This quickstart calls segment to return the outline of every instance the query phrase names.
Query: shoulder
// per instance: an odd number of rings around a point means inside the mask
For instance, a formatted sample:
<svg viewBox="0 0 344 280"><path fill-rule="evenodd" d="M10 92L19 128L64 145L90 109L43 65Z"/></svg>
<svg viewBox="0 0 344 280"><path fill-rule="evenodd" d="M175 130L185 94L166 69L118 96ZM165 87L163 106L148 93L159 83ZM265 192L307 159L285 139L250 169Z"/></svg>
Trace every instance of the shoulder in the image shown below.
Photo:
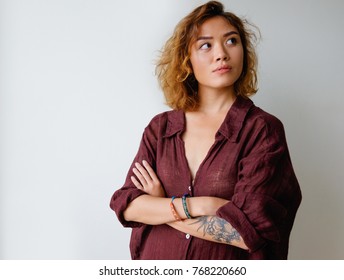
<svg viewBox="0 0 344 280"><path fill-rule="evenodd" d="M264 148L279 146L282 147L286 146L286 137L284 128L283 124L279 118L272 114L252 104L252 105L247 113L244 121L242 125L242 130L240 134L241 136L239 141L250 144L257 147Z"/></svg>
<svg viewBox="0 0 344 280"><path fill-rule="evenodd" d="M148 124L147 127L154 126L152 127L159 126L166 124L170 121L171 122L173 122L174 119L176 119L179 112L180 111L172 110L168 110L170 111L165 111L158 114L153 117L152 118Z"/></svg>
<svg viewBox="0 0 344 280"><path fill-rule="evenodd" d="M158 114L153 117L145 129L146 132L150 131L151 132L157 135L164 136L172 134L183 129L185 120L183 111L175 110L169 110L171 111L166 111Z"/></svg>
<svg viewBox="0 0 344 280"><path fill-rule="evenodd" d="M242 128L239 135L238 142L244 150L243 154L267 154L272 151L278 155L282 155L287 149L287 145L286 138L283 125L281 121L275 116L254 105L252 105L246 115L246 117L242 125Z"/></svg>
<svg viewBox="0 0 344 280"><path fill-rule="evenodd" d="M221 132L230 139L237 141L239 140L239 136L241 135L241 140L243 136L251 138L256 136L257 133L262 134L276 130L283 131L283 127L282 123L279 119L256 106L250 98L244 98L239 96L233 104L228 113L225 119L224 125L220 128L220 132Z"/></svg>
<svg viewBox="0 0 344 280"><path fill-rule="evenodd" d="M252 128L259 129L265 129L270 133L274 132L283 133L284 135L284 127L282 122L279 118L254 105L253 105L247 115L246 120L247 125L251 126Z"/></svg>

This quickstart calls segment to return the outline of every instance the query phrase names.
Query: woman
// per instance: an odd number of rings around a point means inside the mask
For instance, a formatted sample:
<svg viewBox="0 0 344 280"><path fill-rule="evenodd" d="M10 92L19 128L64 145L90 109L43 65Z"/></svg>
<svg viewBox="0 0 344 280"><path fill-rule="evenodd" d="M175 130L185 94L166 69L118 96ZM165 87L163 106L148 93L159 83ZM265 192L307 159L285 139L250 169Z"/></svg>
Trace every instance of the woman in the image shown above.
<svg viewBox="0 0 344 280"><path fill-rule="evenodd" d="M124 186L115 192L111 201L111 207L116 213L119 220L124 226L133 228L130 245L132 259L287 259L289 238L297 209L301 200L301 192L292 167L282 124L278 119L255 106L248 97L256 92L256 57L252 42L254 34L249 31L243 21L232 13L224 12L222 4L214 0L197 8L178 24L172 37L167 41L157 66L157 73L168 104L174 110L158 114L146 127L138 152L128 173Z"/></svg>

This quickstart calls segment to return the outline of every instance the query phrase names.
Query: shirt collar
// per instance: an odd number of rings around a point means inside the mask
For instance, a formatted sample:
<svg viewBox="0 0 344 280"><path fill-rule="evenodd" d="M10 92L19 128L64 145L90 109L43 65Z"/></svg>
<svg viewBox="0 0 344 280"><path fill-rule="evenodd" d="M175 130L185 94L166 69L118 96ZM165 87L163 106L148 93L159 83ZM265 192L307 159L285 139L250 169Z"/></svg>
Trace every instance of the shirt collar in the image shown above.
<svg viewBox="0 0 344 280"><path fill-rule="evenodd" d="M180 132L184 131L185 127L185 116L183 111L181 110L173 110L175 111L170 111L170 113L168 115L167 125L164 137L170 137L179 132Z"/></svg>
<svg viewBox="0 0 344 280"><path fill-rule="evenodd" d="M220 133L230 141L232 142L236 142L239 134L243 126L244 121L249 111L254 104L251 99L238 96L226 115L225 119L218 131Z"/></svg>
<svg viewBox="0 0 344 280"><path fill-rule="evenodd" d="M251 107L254 106L253 102L249 99L238 96L226 115L225 119L217 132L221 134L231 142L236 142L237 138L242 127L246 116ZM164 137L170 137L177 133L185 131L185 113L181 110L173 110L168 115L168 121Z"/></svg>

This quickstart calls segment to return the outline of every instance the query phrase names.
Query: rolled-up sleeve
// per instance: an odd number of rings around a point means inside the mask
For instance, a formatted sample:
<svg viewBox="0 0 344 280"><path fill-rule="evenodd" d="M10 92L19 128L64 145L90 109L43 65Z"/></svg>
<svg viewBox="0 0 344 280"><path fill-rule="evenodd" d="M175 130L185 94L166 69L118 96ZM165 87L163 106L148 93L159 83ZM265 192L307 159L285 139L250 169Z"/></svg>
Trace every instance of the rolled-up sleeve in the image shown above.
<svg viewBox="0 0 344 280"><path fill-rule="evenodd" d="M121 224L125 227L139 227L143 225L138 222L126 221L123 214L126 209L131 202L135 199L141 195L145 194L145 192L135 187L131 180L131 176L135 176L132 170L133 170L135 162L142 162L142 160L146 160L155 170L157 138L158 128L158 116L153 119L145 129L143 133L139 148L137 153L127 174L125 182L123 186L114 193L112 197L110 202L110 206L115 212Z"/></svg>
<svg viewBox="0 0 344 280"><path fill-rule="evenodd" d="M280 242L282 231L289 227L284 226L290 221L293 221L296 211L300 202L300 197L299 186L295 175L291 163L282 123L277 119L271 116L269 119L263 119L256 120L250 131L246 134L245 145L243 156L238 162L238 180L235 186L234 193L232 200L216 211L218 216L228 221L240 234L248 247L251 253L263 247L269 242Z"/></svg>

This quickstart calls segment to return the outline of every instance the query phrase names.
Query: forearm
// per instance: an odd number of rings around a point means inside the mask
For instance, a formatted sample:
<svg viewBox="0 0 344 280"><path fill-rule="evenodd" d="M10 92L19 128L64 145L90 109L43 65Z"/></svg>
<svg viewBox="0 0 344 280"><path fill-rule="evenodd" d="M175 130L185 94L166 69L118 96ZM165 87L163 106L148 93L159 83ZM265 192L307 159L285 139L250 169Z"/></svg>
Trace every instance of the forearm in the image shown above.
<svg viewBox="0 0 344 280"><path fill-rule="evenodd" d="M167 198L160 197L156 197L149 195L141 195L131 202L123 213L125 220L138 222L151 225L157 225L172 222L174 219L170 209L170 203L171 199Z"/></svg>
<svg viewBox="0 0 344 280"><path fill-rule="evenodd" d="M201 216L191 219L185 220L181 222L176 222L168 223L168 225L182 232L187 233L193 236L213 242L222 243L238 247L246 250L248 249L242 238L235 228L232 227L230 223L225 220L214 215Z"/></svg>
<svg viewBox="0 0 344 280"><path fill-rule="evenodd" d="M152 225L156 225L174 222L175 218L172 213L170 205L171 201L171 198L156 197L149 195L141 195L131 202L124 212L124 218L128 221L134 221ZM227 200L213 197L193 197L187 199L188 209L192 217L196 217L204 215L215 215L218 208L228 202ZM181 219L187 219L186 215L184 211L181 198L176 198L173 203L176 212L177 212Z"/></svg>

